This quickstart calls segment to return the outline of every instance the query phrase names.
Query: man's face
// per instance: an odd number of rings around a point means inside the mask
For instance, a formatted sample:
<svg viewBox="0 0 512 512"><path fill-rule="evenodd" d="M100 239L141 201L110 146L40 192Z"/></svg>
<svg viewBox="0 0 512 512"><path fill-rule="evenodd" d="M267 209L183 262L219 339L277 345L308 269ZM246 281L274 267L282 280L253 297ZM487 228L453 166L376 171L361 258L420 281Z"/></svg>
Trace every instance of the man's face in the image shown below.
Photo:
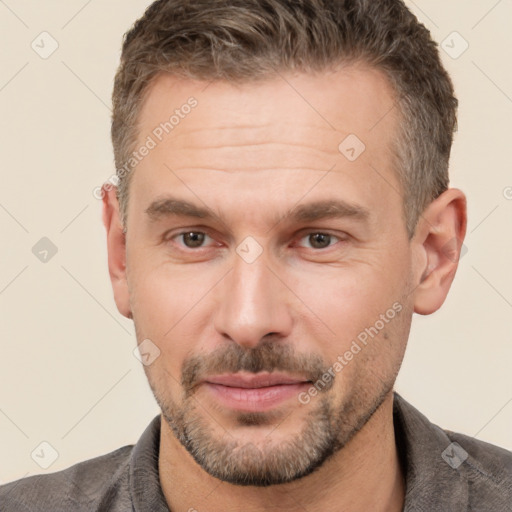
<svg viewBox="0 0 512 512"><path fill-rule="evenodd" d="M197 82L162 76L154 84L140 115L139 147L151 138L158 142L138 164L130 186L126 243L129 298L139 344L148 338L161 352L145 369L153 392L171 429L204 470L221 479L238 484L268 485L290 481L310 473L349 441L390 394L402 359L411 321L412 258L402 212L402 191L394 172L391 146L398 122L393 93L382 74L362 66L352 66L329 74L284 76L263 82L240 85ZM198 102L194 107L181 109L174 127L158 141L159 126L192 97Z"/></svg>

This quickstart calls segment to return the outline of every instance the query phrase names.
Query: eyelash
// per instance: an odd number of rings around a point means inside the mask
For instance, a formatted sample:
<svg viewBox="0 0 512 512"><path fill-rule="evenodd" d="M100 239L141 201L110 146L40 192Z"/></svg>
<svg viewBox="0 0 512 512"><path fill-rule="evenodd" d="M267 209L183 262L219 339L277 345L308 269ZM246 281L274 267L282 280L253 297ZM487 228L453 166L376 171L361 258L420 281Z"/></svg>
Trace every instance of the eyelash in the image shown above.
<svg viewBox="0 0 512 512"><path fill-rule="evenodd" d="M346 238L342 238L327 231L312 230L305 233L297 240L302 240L311 236L312 235L322 235L330 237L337 240L337 242L330 244L326 247L318 249L311 247L301 247L312 250L315 252L320 252L328 249L337 243L346 241ZM166 238L166 241L172 241L191 233L198 234L202 234L209 238L213 240L213 237L205 231L189 229L175 234L170 237ZM207 246L200 246L196 248L187 247L186 245L180 243L180 248L194 252L198 252L202 249L207 249Z"/></svg>

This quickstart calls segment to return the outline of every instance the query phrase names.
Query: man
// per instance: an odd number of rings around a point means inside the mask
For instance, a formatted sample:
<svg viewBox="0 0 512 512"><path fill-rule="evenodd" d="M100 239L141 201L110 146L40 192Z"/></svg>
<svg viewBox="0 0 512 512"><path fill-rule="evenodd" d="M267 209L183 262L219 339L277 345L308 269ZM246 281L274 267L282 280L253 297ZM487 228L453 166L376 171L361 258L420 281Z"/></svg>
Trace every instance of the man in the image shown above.
<svg viewBox="0 0 512 512"><path fill-rule="evenodd" d="M501 448L435 426L392 390L406 347L413 312L429 315L441 307L452 283L466 229L466 201L462 191L448 187L448 163L458 103L431 36L399 0L161 0L153 3L125 38L121 63L115 80L112 134L119 183L104 185L104 223L107 231L108 265L119 313L133 319L148 381L162 411L137 443L55 474L26 478L0 488L1 511L300 511L512 511L512 454Z"/></svg>

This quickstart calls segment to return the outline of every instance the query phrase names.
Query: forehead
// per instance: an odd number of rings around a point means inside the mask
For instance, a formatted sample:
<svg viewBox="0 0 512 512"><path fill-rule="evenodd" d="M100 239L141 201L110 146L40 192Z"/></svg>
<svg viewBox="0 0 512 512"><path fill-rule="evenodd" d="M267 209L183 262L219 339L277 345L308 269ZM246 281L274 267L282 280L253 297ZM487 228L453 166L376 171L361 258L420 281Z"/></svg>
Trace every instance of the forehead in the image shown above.
<svg viewBox="0 0 512 512"><path fill-rule="evenodd" d="M384 73L363 63L356 63L341 67L335 71L307 74L280 73L274 77L236 84L224 81L195 81L164 74L157 77L148 89L139 117L139 139L153 132L158 125L170 120L174 112L181 116L177 124L173 119L172 136L166 137L163 143L169 147L200 142L202 147L206 145L201 132L214 129L216 142L229 144L235 136L239 142L248 144L253 137L261 132L278 140L310 139L312 146L323 150L338 151L340 138L352 133L357 135L371 150L377 141L384 147L393 135L396 122L395 94ZM186 106L191 97L198 102L191 115L185 113L186 123L181 110L190 110Z"/></svg>
<svg viewBox="0 0 512 512"><path fill-rule="evenodd" d="M400 188L394 172L393 142L399 122L394 93L384 73L362 64L353 64L334 71L312 74L283 73L268 79L237 84L220 81L207 82L182 79L169 75L159 75L150 88L139 116L138 148L151 139L151 149L137 165L132 181L131 192L146 202L141 208L163 192L167 185L174 189L185 184L201 187L211 200L222 195L222 187L236 187L240 190L239 201L243 204L243 194L258 190L261 203L271 199L260 194L273 183L277 186L292 188L301 181L300 174L309 176L330 171L331 177L322 185L331 187L334 174L343 180L352 195L360 193L363 200L375 196L375 188L387 181L394 194ZM304 186L317 179L313 176Z"/></svg>

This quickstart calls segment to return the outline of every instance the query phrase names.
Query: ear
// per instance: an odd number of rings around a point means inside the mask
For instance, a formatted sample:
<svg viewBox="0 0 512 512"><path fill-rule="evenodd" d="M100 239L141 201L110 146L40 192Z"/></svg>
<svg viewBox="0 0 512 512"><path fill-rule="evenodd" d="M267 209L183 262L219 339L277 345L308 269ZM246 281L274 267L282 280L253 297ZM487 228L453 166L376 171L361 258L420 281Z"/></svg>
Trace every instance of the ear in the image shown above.
<svg viewBox="0 0 512 512"><path fill-rule="evenodd" d="M439 309L445 300L456 272L466 231L467 222L466 197L461 190L450 188L429 204L421 216L412 242L416 256L415 263L416 287L414 291L414 312L424 315L430 314Z"/></svg>
<svg viewBox="0 0 512 512"><path fill-rule="evenodd" d="M119 210L119 205L117 197L117 187L105 183L102 188L103 202L103 223L106 229L107 239L108 261L109 272L113 289L115 302L120 313L128 318L132 318L130 305L126 271L126 247L125 236L120 219Z"/></svg>

